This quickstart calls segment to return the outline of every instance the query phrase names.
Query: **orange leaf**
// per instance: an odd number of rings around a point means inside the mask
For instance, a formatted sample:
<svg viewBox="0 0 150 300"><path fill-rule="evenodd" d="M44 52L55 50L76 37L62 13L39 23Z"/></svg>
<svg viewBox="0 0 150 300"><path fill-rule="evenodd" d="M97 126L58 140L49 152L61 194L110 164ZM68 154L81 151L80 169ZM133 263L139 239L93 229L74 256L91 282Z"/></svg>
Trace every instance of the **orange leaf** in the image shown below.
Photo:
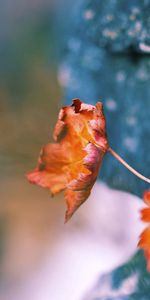
<svg viewBox="0 0 150 300"><path fill-rule="evenodd" d="M98 102L95 106L89 105L82 102L78 99L74 99L72 105L70 106L63 107L60 111L53 135L55 143L46 145L42 148L38 162L38 167L27 175L29 181L33 183L49 189L53 195L63 190L65 191L65 198L67 205L67 209L65 219L67 222L73 214L82 203L87 199L96 180L104 156L108 149L108 143L105 130L105 119L102 108L102 103Z"/></svg>
<svg viewBox="0 0 150 300"><path fill-rule="evenodd" d="M142 197L144 197L144 201L150 208L150 190L148 190L144 192L144 196Z"/></svg>
<svg viewBox="0 0 150 300"><path fill-rule="evenodd" d="M150 270L150 224L149 224L145 230L144 230L140 236L140 240L139 241L138 246L144 250L145 257L147 261L147 268L149 272ZM150 223L150 194L150 190L148 190L144 192L144 201L149 207L141 210L141 219L145 222Z"/></svg>

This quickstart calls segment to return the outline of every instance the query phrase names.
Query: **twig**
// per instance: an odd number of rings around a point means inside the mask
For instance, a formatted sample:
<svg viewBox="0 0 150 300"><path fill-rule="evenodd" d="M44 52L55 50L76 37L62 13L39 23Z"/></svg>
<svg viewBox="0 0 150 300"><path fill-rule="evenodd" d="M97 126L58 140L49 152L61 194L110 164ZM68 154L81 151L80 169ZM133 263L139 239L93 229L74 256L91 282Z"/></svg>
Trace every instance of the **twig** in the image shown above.
<svg viewBox="0 0 150 300"><path fill-rule="evenodd" d="M112 149L109 147L108 151L122 164L131 172L142 180L147 182L150 183L150 179L144 176L138 172L133 168L125 161Z"/></svg>

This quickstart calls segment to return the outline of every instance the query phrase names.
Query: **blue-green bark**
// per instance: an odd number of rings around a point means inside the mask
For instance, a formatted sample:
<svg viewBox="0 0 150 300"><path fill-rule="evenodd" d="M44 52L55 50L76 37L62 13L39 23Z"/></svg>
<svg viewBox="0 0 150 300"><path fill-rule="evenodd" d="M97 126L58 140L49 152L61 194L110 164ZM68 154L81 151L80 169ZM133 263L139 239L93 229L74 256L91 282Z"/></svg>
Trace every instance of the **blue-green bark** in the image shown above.
<svg viewBox="0 0 150 300"><path fill-rule="evenodd" d="M60 80L65 88L65 101L69 104L72 98L79 98L86 102L93 103L100 99L104 104L104 110L107 121L107 129L110 146L127 161L131 165L146 176L150 177L150 129L149 125L150 119L150 0L143 1L137 0L84 0L79 1L72 22L72 31L67 45L65 58L60 70ZM126 264L101 278L94 289L84 300L125 300L150 300L150 274L147 273L143 255L140 251ZM108 153L104 161L100 176L111 187L127 191L142 197L143 191L149 187L149 185L137 178L116 161ZM105 294L103 289L106 284L107 289Z"/></svg>

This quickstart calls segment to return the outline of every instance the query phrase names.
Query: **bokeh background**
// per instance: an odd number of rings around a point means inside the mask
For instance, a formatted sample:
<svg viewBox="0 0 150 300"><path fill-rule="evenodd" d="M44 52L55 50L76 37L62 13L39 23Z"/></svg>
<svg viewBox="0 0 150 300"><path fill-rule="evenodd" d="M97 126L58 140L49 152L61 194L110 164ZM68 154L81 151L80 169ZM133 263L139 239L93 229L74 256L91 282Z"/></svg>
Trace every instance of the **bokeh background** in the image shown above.
<svg viewBox="0 0 150 300"><path fill-rule="evenodd" d="M93 285L100 274L110 270L128 259L134 253L141 226L139 220L138 211L141 205L138 198L127 193L113 191L103 184L97 183L89 200L67 225L63 224L65 205L62 194L52 199L47 191L31 185L26 181L25 173L35 167L39 152L42 145L52 140L52 132L57 116L60 107L64 101L64 93L68 102L71 94L74 98L80 96L72 94L76 87L74 80L67 92L63 93L69 76L65 68L64 55L68 57L66 61L73 65L70 59L69 50L78 53L78 42L73 38L68 41L68 37L74 30L74 25L80 25L74 20L79 8L77 4L75 10L72 1L57 0L0 0L0 138L0 162L1 168L0 179L0 300L80 300ZM90 68L89 53L84 63L85 68ZM88 90L85 85L83 89L88 100ZM90 19L90 10L86 17ZM87 78L83 75L83 79L87 83ZM119 211L124 211L123 217Z"/></svg>
<svg viewBox="0 0 150 300"><path fill-rule="evenodd" d="M25 177L26 172L32 168L36 162L41 145L47 141L51 136L52 130L60 104L61 92L56 76L58 59L57 42L54 23L55 23L56 11L59 11L59 5L61 5L61 1L46 1L48 0L26 1L0 1L0 94L0 130L1 134L0 145L0 163L1 167L0 200L0 299L22 299L24 293L17 297L17 291L16 286L19 286L22 276L28 273L29 277L29 270L33 270L46 248L48 231L53 218L53 212L57 210L48 205L48 201L42 201L42 196L39 195L40 191L34 194L34 189L30 189ZM52 236L56 233L53 225L53 231ZM45 299L42 295L39 299ZM31 296L25 296L26 299Z"/></svg>

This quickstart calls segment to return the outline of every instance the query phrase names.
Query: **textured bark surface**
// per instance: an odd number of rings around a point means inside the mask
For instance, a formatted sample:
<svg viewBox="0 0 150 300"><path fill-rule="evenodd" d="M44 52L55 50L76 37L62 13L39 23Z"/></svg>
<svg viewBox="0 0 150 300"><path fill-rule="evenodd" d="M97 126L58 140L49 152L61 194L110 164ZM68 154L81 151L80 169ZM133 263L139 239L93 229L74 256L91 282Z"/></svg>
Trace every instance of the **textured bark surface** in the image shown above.
<svg viewBox="0 0 150 300"><path fill-rule="evenodd" d="M104 103L104 111L106 116L108 137L110 146L126 160L130 164L145 176L149 177L150 161L150 131L149 127L150 113L150 30L150 19L149 15L150 7L150 0L142 1L89 0L83 0L78 3L73 20L73 30L68 41L66 52L66 56L60 70L59 76L61 84L65 87L65 99L69 103L72 98L78 97L87 102L94 103L99 99ZM150 296L150 274L147 273L145 266L145 261L141 252L139 252L126 264L112 272L100 278L96 286L84 300L117 300L132 299L148 300ZM143 191L148 189L149 185L137 178L116 161L108 154L105 159L105 163L101 171L101 179L114 188L128 191L142 197Z"/></svg>

